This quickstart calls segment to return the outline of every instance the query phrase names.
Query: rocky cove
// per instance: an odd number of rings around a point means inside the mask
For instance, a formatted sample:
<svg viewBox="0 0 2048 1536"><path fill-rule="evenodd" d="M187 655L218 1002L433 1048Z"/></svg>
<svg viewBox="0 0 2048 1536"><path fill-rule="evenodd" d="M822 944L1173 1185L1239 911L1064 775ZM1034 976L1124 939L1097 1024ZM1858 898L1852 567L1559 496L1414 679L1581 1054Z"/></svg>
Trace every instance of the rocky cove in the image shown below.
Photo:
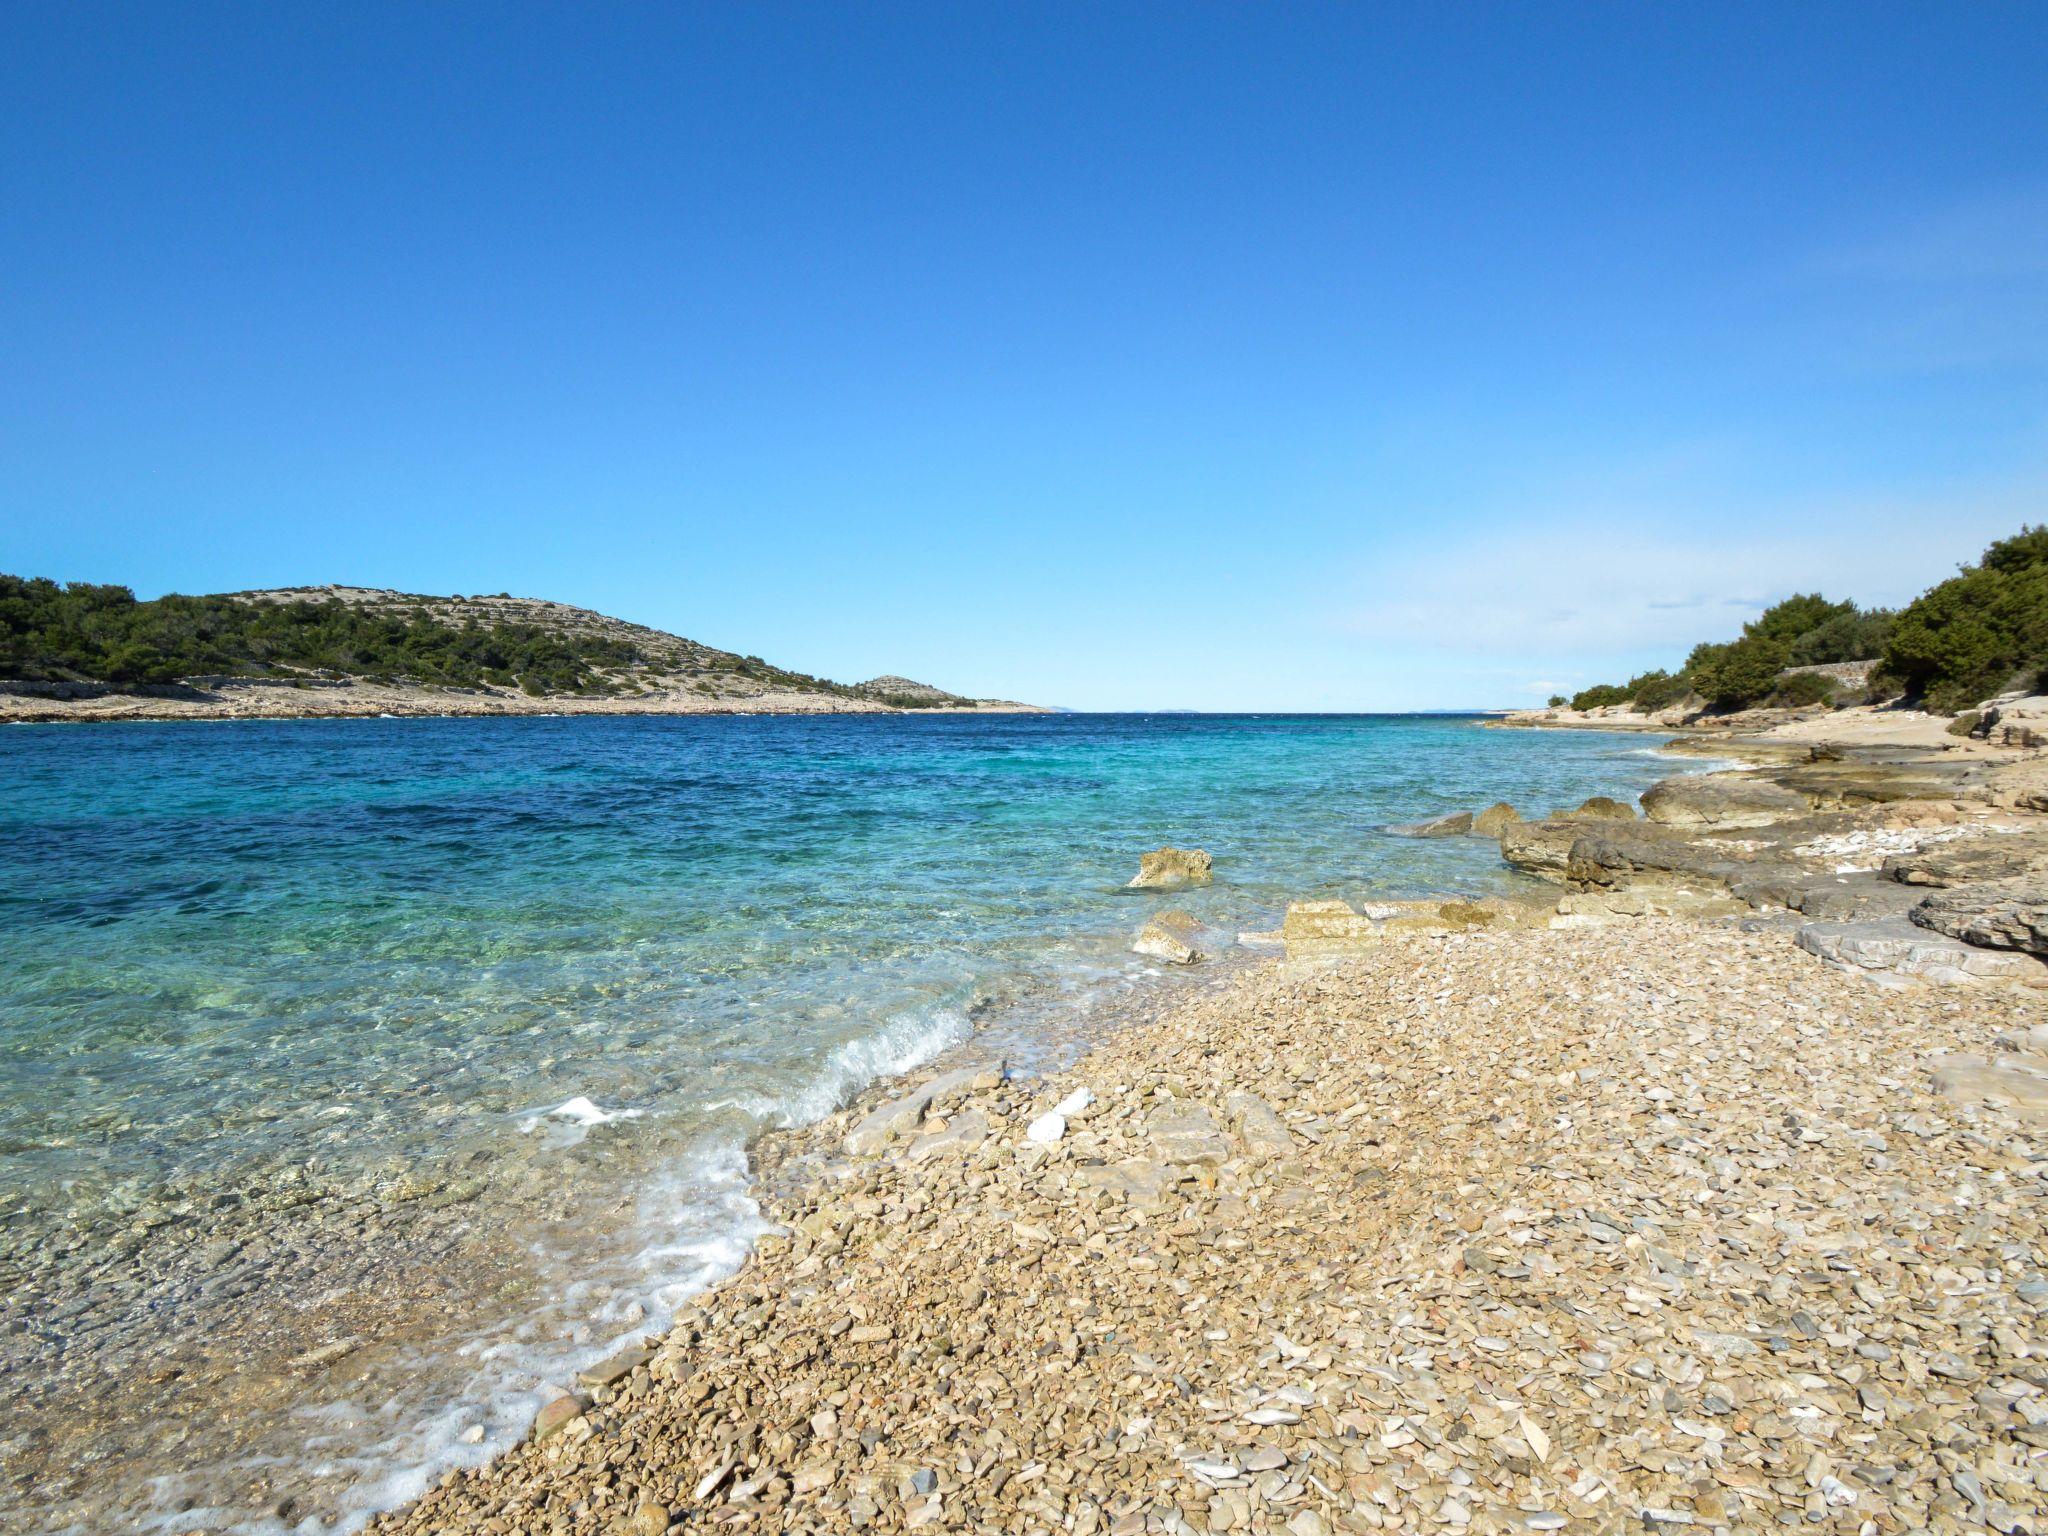
<svg viewBox="0 0 2048 1536"><path fill-rule="evenodd" d="M1717 739L1694 749L1755 760L1747 770L1667 780L1644 795L1533 820L1495 808L1502 857L1547 885L1472 902L1297 902L1265 963L1232 969L1037 1080L973 1060L756 1145L769 1227L740 1274L558 1394L521 1447L376 1523L380 1532L656 1532L705 1529L1050 1532L1693 1530L2034 1531L2048 1502L2047 1005L2040 878L2048 836L2048 766L2031 754L1785 746ZM1191 959L1205 952L1199 928L1167 928Z"/></svg>

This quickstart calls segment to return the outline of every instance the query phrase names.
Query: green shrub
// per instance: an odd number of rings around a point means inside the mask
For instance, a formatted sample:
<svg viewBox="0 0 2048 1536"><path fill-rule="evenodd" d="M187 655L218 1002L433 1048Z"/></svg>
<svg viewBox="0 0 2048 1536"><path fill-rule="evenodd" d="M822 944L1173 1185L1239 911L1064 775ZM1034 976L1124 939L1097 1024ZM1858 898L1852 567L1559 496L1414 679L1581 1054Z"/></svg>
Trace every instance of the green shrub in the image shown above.
<svg viewBox="0 0 2048 1536"><path fill-rule="evenodd" d="M1883 654L1894 617L1890 610L1852 610L1838 615L1795 637L1791 647L1791 663L1794 667L1875 659Z"/></svg>
<svg viewBox="0 0 2048 1536"><path fill-rule="evenodd" d="M1817 629L1855 617L1857 612L1853 602L1830 602L1818 593L1795 595L1765 609L1758 618L1744 624L1743 635L1748 638L1783 641L1788 644Z"/></svg>
<svg viewBox="0 0 2048 1536"><path fill-rule="evenodd" d="M1574 695L1571 700L1571 707L1576 710L1586 710L1624 703L1629 699L1626 689L1616 685L1602 685L1587 688Z"/></svg>
<svg viewBox="0 0 2048 1536"><path fill-rule="evenodd" d="M1717 708L1732 709L1751 706L1770 694L1786 664L1790 645L1784 638L1746 633L1741 639L1722 645L1705 644L1695 648L1685 668L1698 692Z"/></svg>
<svg viewBox="0 0 2048 1536"><path fill-rule="evenodd" d="M1831 702L1835 691L1834 681L1822 674L1807 672L1788 674L1781 678L1769 696L1769 702L1779 706L1800 707Z"/></svg>
<svg viewBox="0 0 2048 1536"><path fill-rule="evenodd" d="M1631 685L1632 707L1639 712L1652 713L1673 707L1692 694L1694 690L1691 678L1684 673L1673 675L1660 672L1646 675Z"/></svg>
<svg viewBox="0 0 2048 1536"><path fill-rule="evenodd" d="M1929 590L1896 614L1884 652L1882 669L1886 676L1936 710L1954 711L1977 703L2020 678L2037 672L2048 659L2048 526L2029 526L2013 537L1993 544L1979 562Z"/></svg>
<svg viewBox="0 0 2048 1536"><path fill-rule="evenodd" d="M1554 709L1566 706L1569 702L1564 695L1554 694L1548 697L1547 707Z"/></svg>

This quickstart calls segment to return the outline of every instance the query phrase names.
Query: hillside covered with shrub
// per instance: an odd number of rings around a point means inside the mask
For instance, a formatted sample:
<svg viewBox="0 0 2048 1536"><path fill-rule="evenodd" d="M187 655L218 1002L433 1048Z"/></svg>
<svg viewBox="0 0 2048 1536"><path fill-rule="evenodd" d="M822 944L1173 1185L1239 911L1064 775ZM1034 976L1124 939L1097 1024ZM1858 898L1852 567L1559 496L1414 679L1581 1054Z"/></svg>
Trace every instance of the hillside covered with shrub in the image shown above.
<svg viewBox="0 0 2048 1536"><path fill-rule="evenodd" d="M432 597L359 588L317 588L138 600L127 587L0 575L0 678L33 683L100 683L122 688L155 687L211 676L308 681L334 676L442 689L511 688L532 696L614 697L664 687L720 696L772 690L858 699L898 708L924 708L972 702L906 680L888 679L889 688L837 683L567 605L508 597Z"/></svg>
<svg viewBox="0 0 2048 1536"><path fill-rule="evenodd" d="M1990 547L1979 562L1942 581L1899 610L1866 609L1816 593L1795 595L1767 608L1733 640L1695 645L1677 673L1656 669L1619 684L1601 684L1550 702L1580 710L1620 705L1650 714L1693 698L1716 710L1838 702L1836 682L1824 673L1796 670L1838 663L1875 662L1867 685L1874 696L1904 696L1942 713L1964 710L1999 692L2048 682L2048 526L2030 526Z"/></svg>

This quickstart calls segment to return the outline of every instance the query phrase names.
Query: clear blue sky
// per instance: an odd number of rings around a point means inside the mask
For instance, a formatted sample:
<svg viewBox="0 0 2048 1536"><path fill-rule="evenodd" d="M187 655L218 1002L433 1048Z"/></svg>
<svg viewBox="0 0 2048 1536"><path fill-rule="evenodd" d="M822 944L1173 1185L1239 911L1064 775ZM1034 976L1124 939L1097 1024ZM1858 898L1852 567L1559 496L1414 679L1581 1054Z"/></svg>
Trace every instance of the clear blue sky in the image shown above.
<svg viewBox="0 0 2048 1536"><path fill-rule="evenodd" d="M0 570L129 583L144 595L324 581L554 596L844 679L898 670L960 689L1090 707L1392 708L1512 703L1670 660L1790 589L1897 601L2048 506L2048 6L1006 5L19 4L0 15Z"/></svg>

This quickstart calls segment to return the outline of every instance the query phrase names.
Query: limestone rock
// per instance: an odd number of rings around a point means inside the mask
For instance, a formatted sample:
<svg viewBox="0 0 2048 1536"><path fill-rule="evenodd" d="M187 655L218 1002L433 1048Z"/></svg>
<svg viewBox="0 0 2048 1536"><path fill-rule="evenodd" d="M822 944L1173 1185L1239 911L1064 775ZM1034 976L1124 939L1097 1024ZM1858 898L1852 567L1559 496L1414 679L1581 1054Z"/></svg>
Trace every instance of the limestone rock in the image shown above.
<svg viewBox="0 0 2048 1536"><path fill-rule="evenodd" d="M1630 821L1637 819L1635 808L1621 801L1608 796L1592 796L1575 808L1554 812L1549 820L1555 822Z"/></svg>
<svg viewBox="0 0 2048 1536"><path fill-rule="evenodd" d="M1201 1104L1182 1099L1170 1099L1153 1110L1146 1123L1147 1136L1158 1159L1166 1163L1193 1166L1220 1167L1230 1157L1230 1142L1210 1111Z"/></svg>
<svg viewBox="0 0 2048 1536"><path fill-rule="evenodd" d="M934 1102L969 1088L980 1075L980 1069L968 1068L943 1074L910 1093L883 1104L864 1117L845 1138L846 1151L855 1155L871 1154L896 1137L913 1131Z"/></svg>
<svg viewBox="0 0 2048 1536"><path fill-rule="evenodd" d="M1294 1149L1294 1139L1270 1104L1266 1100L1248 1092L1238 1091L1226 1096L1225 1107L1249 1153L1255 1159L1262 1160L1287 1157Z"/></svg>
<svg viewBox="0 0 2048 1536"><path fill-rule="evenodd" d="M1939 842L1886 860L1882 870L1889 879L1911 885L1947 887L2048 872L2048 838L2006 834L1974 839Z"/></svg>
<svg viewBox="0 0 2048 1536"><path fill-rule="evenodd" d="M2032 1124L2048 1124L2048 1057L2000 1051L1988 1056L1952 1052L1935 1058L1929 1064L1935 1091L1947 1098L1970 1104L1991 1104L2011 1108Z"/></svg>
<svg viewBox="0 0 2048 1536"><path fill-rule="evenodd" d="M1141 928L1131 946L1134 953L1178 965L1190 965L1204 957L1198 945L1203 928L1198 919L1183 911L1170 909L1157 914Z"/></svg>
<svg viewBox="0 0 2048 1536"><path fill-rule="evenodd" d="M1353 909L1348 903L1333 899L1291 903L1287 910L1282 931L1287 957L1290 961L1327 958L1357 951L1362 946L1378 942L1377 930L1371 919Z"/></svg>
<svg viewBox="0 0 2048 1536"><path fill-rule="evenodd" d="M1172 1202L1177 1188L1188 1176L1185 1170L1148 1158L1132 1158L1116 1164L1084 1166L1075 1172L1076 1182L1086 1187L1098 1188L1123 1199L1135 1209L1149 1213L1166 1209Z"/></svg>
<svg viewBox="0 0 2048 1536"><path fill-rule="evenodd" d="M1500 835L1502 857L1507 863L1524 872L1561 883L1566 880L1571 849L1585 829L1577 823L1554 818L1548 821L1515 823L1504 828Z"/></svg>
<svg viewBox="0 0 2048 1536"><path fill-rule="evenodd" d="M1142 855L1140 871L1128 884L1127 889L1177 889L1196 884L1208 884L1212 877L1212 858L1206 851L1198 849L1181 849L1168 846Z"/></svg>
<svg viewBox="0 0 2048 1536"><path fill-rule="evenodd" d="M578 1396L565 1394L551 1400L541 1408L534 1422L532 1433L535 1440L545 1441L555 1436L583 1415L588 1401Z"/></svg>
<svg viewBox="0 0 2048 1536"><path fill-rule="evenodd" d="M1847 967L1917 976L1935 980L1980 979L2034 980L2044 973L2040 962L2020 955L1995 953L1949 938L1943 938L1899 919L1861 922L1816 922L1804 924L1795 935L1799 947L1825 960Z"/></svg>
<svg viewBox="0 0 2048 1536"><path fill-rule="evenodd" d="M1947 888L1930 895L1913 908L1909 916L1915 924L1980 946L2021 951L2048 958L2048 877L2024 876Z"/></svg>
<svg viewBox="0 0 2048 1536"><path fill-rule="evenodd" d="M1522 822L1523 818L1513 806L1505 802L1498 802L1473 815L1471 829L1475 836L1498 837L1506 827Z"/></svg>
<svg viewBox="0 0 2048 1536"><path fill-rule="evenodd" d="M1811 808L1804 796L1765 780L1731 773L1675 777L1659 782L1641 797L1646 815L1653 822L1679 826L1757 827L1804 814Z"/></svg>
<svg viewBox="0 0 2048 1536"><path fill-rule="evenodd" d="M963 1155L979 1147L991 1132L987 1116L979 1110L970 1110L949 1120L943 1129L928 1132L914 1140L904 1153L906 1161L917 1163L942 1154Z"/></svg>

